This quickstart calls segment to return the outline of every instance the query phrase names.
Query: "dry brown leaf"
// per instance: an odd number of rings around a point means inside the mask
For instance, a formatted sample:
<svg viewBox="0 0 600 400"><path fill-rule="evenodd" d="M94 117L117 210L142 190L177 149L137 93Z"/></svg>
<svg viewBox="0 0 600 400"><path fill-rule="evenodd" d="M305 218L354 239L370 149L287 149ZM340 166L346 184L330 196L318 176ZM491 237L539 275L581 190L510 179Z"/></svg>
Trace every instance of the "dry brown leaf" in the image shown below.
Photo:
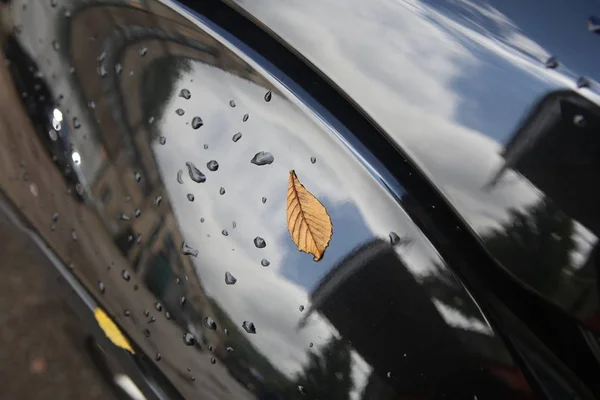
<svg viewBox="0 0 600 400"><path fill-rule="evenodd" d="M331 219L325 208L316 197L309 192L300 182L294 170L290 170L287 198L287 226L293 240L296 244L299 250L314 255L314 261L318 261L322 258L325 251L329 244L333 233Z"/></svg>
<svg viewBox="0 0 600 400"><path fill-rule="evenodd" d="M109 316L100 308L95 308L94 312L94 316L101 329L102 329L109 340L115 345L128 351L132 354L136 354L128 341L117 326Z"/></svg>

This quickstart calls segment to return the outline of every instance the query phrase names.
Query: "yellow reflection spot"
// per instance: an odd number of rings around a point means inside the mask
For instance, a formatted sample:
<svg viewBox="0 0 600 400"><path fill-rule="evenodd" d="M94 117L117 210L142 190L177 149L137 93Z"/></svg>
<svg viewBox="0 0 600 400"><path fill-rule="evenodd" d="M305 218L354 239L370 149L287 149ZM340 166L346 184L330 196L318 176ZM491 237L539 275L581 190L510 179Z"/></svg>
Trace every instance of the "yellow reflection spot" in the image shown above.
<svg viewBox="0 0 600 400"><path fill-rule="evenodd" d="M96 308L94 311L94 316L97 322L100 327L104 332L108 339L115 345L128 351L132 354L135 354L135 352L128 341L117 326L109 316L100 308Z"/></svg>

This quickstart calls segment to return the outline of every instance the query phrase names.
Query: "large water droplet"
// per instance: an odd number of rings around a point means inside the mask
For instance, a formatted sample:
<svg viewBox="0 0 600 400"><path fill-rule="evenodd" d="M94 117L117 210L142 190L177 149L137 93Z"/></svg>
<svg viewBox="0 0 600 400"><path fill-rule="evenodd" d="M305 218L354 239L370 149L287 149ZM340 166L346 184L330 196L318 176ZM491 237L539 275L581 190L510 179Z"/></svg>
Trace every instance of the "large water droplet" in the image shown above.
<svg viewBox="0 0 600 400"><path fill-rule="evenodd" d="M242 326L247 333L252 334L256 334L256 329L254 323L250 321L243 321L243 322Z"/></svg>
<svg viewBox="0 0 600 400"><path fill-rule="evenodd" d="M240 140L242 136L242 133L240 132L238 132L233 135L232 140L234 143Z"/></svg>
<svg viewBox="0 0 600 400"><path fill-rule="evenodd" d="M232 107L232 108L236 107L236 104L234 100L230 100L229 103L230 107Z"/></svg>
<svg viewBox="0 0 600 400"><path fill-rule="evenodd" d="M224 236L228 236L229 235L227 230L222 230L222 235Z"/></svg>
<svg viewBox="0 0 600 400"><path fill-rule="evenodd" d="M179 97L181 97L187 100L191 98L191 94L189 90L184 88L184 89L181 90L179 94Z"/></svg>
<svg viewBox="0 0 600 400"><path fill-rule="evenodd" d="M272 92L270 90L264 95L264 99L266 102L270 102L272 98Z"/></svg>
<svg viewBox="0 0 600 400"><path fill-rule="evenodd" d="M159 138L159 142L161 145L165 145L166 143L166 137L162 136Z"/></svg>
<svg viewBox="0 0 600 400"><path fill-rule="evenodd" d="M205 327L211 330L216 330L217 326L216 322L210 317L205 317L204 319L204 323Z"/></svg>
<svg viewBox="0 0 600 400"><path fill-rule="evenodd" d="M317 160L316 161L316 157L311 157L310 160L312 164L315 164Z"/></svg>
<svg viewBox="0 0 600 400"><path fill-rule="evenodd" d="M400 243L401 239L395 232L390 232L389 236L390 242L391 245L394 246L398 245Z"/></svg>
<svg viewBox="0 0 600 400"><path fill-rule="evenodd" d="M211 171L213 172L218 170L219 166L218 162L215 160L210 160L207 164L207 168Z"/></svg>
<svg viewBox="0 0 600 400"><path fill-rule="evenodd" d="M101 281L98 282L98 287L101 294L104 294L105 292L105 284Z"/></svg>
<svg viewBox="0 0 600 400"><path fill-rule="evenodd" d="M231 273L227 272L225 274L225 283L228 285L234 285L237 281L237 280Z"/></svg>
<svg viewBox="0 0 600 400"><path fill-rule="evenodd" d="M183 116L185 113L185 111L181 108L179 108L175 111L178 116Z"/></svg>
<svg viewBox="0 0 600 400"><path fill-rule="evenodd" d="M125 281L129 281L131 278L131 277L130 273L126 270L122 270L122 277Z"/></svg>
<svg viewBox="0 0 600 400"><path fill-rule="evenodd" d="M197 116L192 119L192 123L191 124L193 129L197 130L198 129L203 126L203 121L201 117Z"/></svg>
<svg viewBox="0 0 600 400"><path fill-rule="evenodd" d="M261 265L264 267L268 267L270 265L270 261L268 259L264 258L261 261Z"/></svg>
<svg viewBox="0 0 600 400"><path fill-rule="evenodd" d="M199 256L198 255L198 250L197 250L190 246L184 241L181 246L180 250L183 255L189 255L195 257Z"/></svg>
<svg viewBox="0 0 600 400"><path fill-rule="evenodd" d="M266 247L266 242L262 237L258 236L254 238L254 243L257 248L262 248Z"/></svg>
<svg viewBox="0 0 600 400"><path fill-rule="evenodd" d="M254 156L250 162L258 166L268 165L272 163L274 161L274 157L273 156L270 152L265 152L261 151L257 153Z"/></svg>
<svg viewBox="0 0 600 400"><path fill-rule="evenodd" d="M190 178L195 182L198 183L203 183L206 181L206 177L201 171L197 169L193 163L188 161L186 164Z"/></svg>
<svg viewBox="0 0 600 400"><path fill-rule="evenodd" d="M179 184L183 184L184 183L182 178L183 174L183 171L182 170L178 170L177 175L177 181Z"/></svg>
<svg viewBox="0 0 600 400"><path fill-rule="evenodd" d="M186 197L187 197L188 201L193 202L195 199L194 195L190 193L188 193Z"/></svg>
<svg viewBox="0 0 600 400"><path fill-rule="evenodd" d="M194 336L190 333L188 332L184 334L183 339L185 345L189 346L193 346L195 343L196 342Z"/></svg>
<svg viewBox="0 0 600 400"><path fill-rule="evenodd" d="M244 114L243 119L242 118L243 122L246 122L249 118L249 114Z"/></svg>
<svg viewBox="0 0 600 400"><path fill-rule="evenodd" d="M226 192L224 188L222 186L219 191L220 196L221 195L224 195Z"/></svg>

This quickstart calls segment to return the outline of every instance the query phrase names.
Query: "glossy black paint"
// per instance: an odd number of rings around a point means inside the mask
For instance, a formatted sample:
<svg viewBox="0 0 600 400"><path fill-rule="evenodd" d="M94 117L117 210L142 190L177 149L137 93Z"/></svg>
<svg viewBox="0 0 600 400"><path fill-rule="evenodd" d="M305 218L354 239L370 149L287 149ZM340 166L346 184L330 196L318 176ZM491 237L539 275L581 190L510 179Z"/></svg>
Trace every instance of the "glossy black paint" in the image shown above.
<svg viewBox="0 0 600 400"><path fill-rule="evenodd" d="M574 367L552 343L535 336L539 326L526 317L501 295L490 294L488 278L474 272L478 261L508 288L513 282L495 265L430 181L404 153L414 151L387 141L385 134L350 101L296 57L230 9L217 3L195 3L198 15L170 2L149 1L115 2L11 3L10 13L16 32L4 31L9 65L0 76L9 89L2 97L4 126L1 148L3 211L47 253L84 305L77 307L83 321L113 355L108 364L121 366L148 398L276 399L281 398L377 399L408 398L592 398L587 377L570 372ZM335 234L322 262L296 250L285 225L287 174L292 168L330 212ZM90 317L94 307L105 308L133 344L135 356L110 345ZM564 124L583 113L593 132L595 105L575 93L560 93L549 99L566 106L556 124ZM68 150L58 148L44 136L56 108L70 127ZM488 183L488 191L500 186L506 170L537 169L512 156L519 140L504 151L505 164ZM27 109L18 93L34 86L39 78L50 95ZM260 167L249 162L259 151L272 152L275 161ZM512 244L493 253L497 259L519 249ZM572 334L556 341L577 345L584 339ZM75 170L76 186L63 178L65 168ZM587 345L581 345L584 360L592 358ZM567 320L552 313L549 324ZM263 237L267 246L257 246L254 237ZM463 276L470 290L454 274L450 267ZM530 295L517 287L518 300ZM570 150L577 156L591 146ZM22 73L35 64L33 76ZM10 84L25 80L24 89ZM568 219L551 214L551 221ZM389 240L392 232L403 240ZM219 169L207 165L215 159ZM545 303L527 310L544 309ZM202 127L192 121L202 117Z"/></svg>

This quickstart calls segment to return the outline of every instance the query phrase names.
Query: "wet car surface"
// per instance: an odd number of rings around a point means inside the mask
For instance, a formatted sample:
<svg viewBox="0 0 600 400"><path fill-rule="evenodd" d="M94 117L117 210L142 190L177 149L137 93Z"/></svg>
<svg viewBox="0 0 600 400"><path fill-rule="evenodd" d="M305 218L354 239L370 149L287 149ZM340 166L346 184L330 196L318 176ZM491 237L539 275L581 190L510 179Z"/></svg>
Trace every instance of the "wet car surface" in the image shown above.
<svg viewBox="0 0 600 400"><path fill-rule="evenodd" d="M4 61L0 74L0 183L3 232L15 232L46 259L39 265L72 310L102 373L121 383L124 398L281 399L473 399L594 398L596 310L595 191L586 190L597 162L597 106L591 89L593 76L584 81L543 84L514 96L524 104L479 104L499 121L509 114L515 121L506 139L471 158L470 140L487 140L465 131L452 138L437 134L451 118L433 98L415 98L413 106L431 109L440 125L433 127L392 111L405 136L387 124L361 96L335 78L347 76L315 57L311 61L352 96L356 104L305 63L306 45L261 13L262 2L248 7L250 13L215 2L190 3L191 8L169 1L13 1L3 8ZM454 179L485 175L472 186L454 191L454 181L437 179L442 172ZM300 52L296 55L266 33L264 23ZM444 158L444 153L465 163L429 163L424 155ZM552 340L542 335L542 327L563 325ZM539 301L518 309L507 298ZM535 71L556 70L528 59ZM326 217L307 208L306 204L326 210ZM569 345L580 363L567 356ZM379 111L391 103L376 100ZM518 85L508 72L504 82ZM422 15L409 19L420 27ZM444 50L463 51L448 44ZM110 322L98 317L101 309ZM555 182L572 183L566 189Z"/></svg>

